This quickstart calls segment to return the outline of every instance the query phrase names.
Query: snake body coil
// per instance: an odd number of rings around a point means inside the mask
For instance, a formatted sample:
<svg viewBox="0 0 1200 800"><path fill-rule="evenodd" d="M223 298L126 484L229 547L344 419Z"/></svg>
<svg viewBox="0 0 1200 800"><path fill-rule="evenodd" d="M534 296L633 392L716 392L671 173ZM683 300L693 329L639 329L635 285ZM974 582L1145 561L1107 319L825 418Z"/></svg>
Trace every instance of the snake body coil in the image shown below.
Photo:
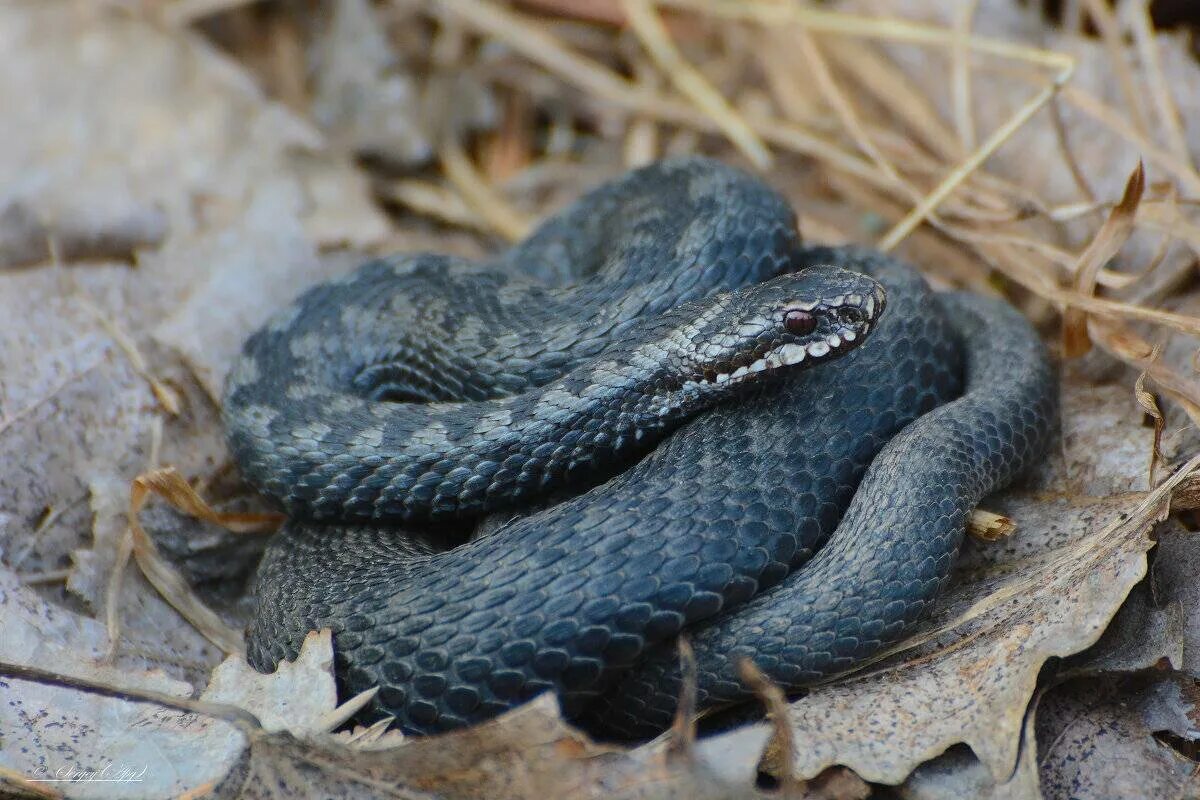
<svg viewBox="0 0 1200 800"><path fill-rule="evenodd" d="M679 681L671 642L687 626L697 651L702 706L742 699L733 662L747 655L788 688L843 670L910 631L946 581L972 505L1038 458L1053 426L1055 391L1040 341L1021 317L1001 303L967 296L932 296L912 269L866 250L801 247L787 203L754 179L715 162L689 158L655 164L590 193L489 267L425 256L368 264L345 280L315 288L249 341L229 381L225 410L232 448L246 475L293 517L258 567L258 609L249 634L250 663L263 670L295 654L307 630L332 627L340 689L349 694L379 685L373 708L412 732L435 732L486 719L543 691L555 690L570 716L589 715L613 731L643 736L670 722ZM466 531L483 512L518 513L551 493L575 494L448 551L429 545L436 532Z"/></svg>

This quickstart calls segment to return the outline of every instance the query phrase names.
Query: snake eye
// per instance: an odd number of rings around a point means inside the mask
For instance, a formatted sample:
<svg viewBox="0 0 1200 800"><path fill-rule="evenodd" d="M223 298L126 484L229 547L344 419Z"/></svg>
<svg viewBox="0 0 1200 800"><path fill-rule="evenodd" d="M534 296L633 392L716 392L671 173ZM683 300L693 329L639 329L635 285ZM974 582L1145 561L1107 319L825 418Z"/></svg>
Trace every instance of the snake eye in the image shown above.
<svg viewBox="0 0 1200 800"><path fill-rule="evenodd" d="M793 309L786 312L784 320L785 327L788 332L797 336L803 336L813 332L817 326L817 319L810 313L797 309Z"/></svg>

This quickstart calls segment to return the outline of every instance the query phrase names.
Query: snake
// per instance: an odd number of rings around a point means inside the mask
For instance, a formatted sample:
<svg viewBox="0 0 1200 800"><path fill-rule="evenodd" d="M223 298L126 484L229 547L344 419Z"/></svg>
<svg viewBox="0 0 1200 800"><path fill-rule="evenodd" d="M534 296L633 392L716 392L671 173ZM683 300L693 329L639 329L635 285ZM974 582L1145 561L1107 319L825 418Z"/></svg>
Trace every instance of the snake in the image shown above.
<svg viewBox="0 0 1200 800"><path fill-rule="evenodd" d="M267 546L254 579L256 606L247 629L247 659L262 672L296 656L309 631L331 629L339 695L375 690L360 718L384 720L410 734L434 734L488 720L545 692L554 692L566 717L612 737L645 738L671 725L685 684L675 647L684 634L695 652L697 708L704 713L753 698L738 671L746 658L788 692L850 670L916 630L949 580L971 510L1040 461L1056 428L1057 392L1052 364L1035 329L1005 300L962 292L934 293L913 266L865 247L804 244L790 203L762 180L714 159L694 156L656 161L592 189L503 253L483 262L424 252L373 259L343 277L310 288L247 340L227 379L222 411L231 452L246 479L289 517Z"/></svg>

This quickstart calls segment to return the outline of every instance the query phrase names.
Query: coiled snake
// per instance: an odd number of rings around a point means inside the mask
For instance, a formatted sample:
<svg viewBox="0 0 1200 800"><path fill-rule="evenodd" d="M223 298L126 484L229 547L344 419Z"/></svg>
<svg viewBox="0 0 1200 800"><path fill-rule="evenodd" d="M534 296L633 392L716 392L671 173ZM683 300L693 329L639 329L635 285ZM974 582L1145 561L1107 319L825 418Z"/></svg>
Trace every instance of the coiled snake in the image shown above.
<svg viewBox="0 0 1200 800"><path fill-rule="evenodd" d="M250 662L264 671L295 655L307 630L332 627L339 688L348 695L379 685L370 713L416 733L436 732L483 720L549 689L558 693L565 711L619 735L644 736L669 725L681 682L673 642L686 628L698 657L700 707L734 703L748 696L734 669L739 657L750 657L775 681L791 689L843 670L911 632L947 580L972 506L1041 457L1056 417L1053 377L1040 341L1022 317L1002 302L965 294L932 295L910 267L867 250L801 246L788 203L757 180L717 162L692 157L653 164L594 190L489 265L421 254L370 262L346 278L311 289L249 340L228 381L224 410L232 451L248 479L289 513L290 521L272 541L257 572L257 610L248 634ZM501 525L451 549L486 514Z"/></svg>

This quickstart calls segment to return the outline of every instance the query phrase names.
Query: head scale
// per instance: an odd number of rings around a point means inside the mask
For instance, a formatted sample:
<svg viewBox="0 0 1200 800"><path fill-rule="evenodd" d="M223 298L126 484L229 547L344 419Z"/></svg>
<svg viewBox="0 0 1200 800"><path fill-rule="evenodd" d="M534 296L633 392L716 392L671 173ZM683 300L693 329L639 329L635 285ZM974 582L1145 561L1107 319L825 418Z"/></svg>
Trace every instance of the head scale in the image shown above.
<svg viewBox="0 0 1200 800"><path fill-rule="evenodd" d="M864 342L884 310L884 287L865 275L832 267L815 267L700 302L690 325L685 326L686 333L680 337L682 370L678 375L683 387L704 393L756 382L785 369L813 366L836 358Z"/></svg>

